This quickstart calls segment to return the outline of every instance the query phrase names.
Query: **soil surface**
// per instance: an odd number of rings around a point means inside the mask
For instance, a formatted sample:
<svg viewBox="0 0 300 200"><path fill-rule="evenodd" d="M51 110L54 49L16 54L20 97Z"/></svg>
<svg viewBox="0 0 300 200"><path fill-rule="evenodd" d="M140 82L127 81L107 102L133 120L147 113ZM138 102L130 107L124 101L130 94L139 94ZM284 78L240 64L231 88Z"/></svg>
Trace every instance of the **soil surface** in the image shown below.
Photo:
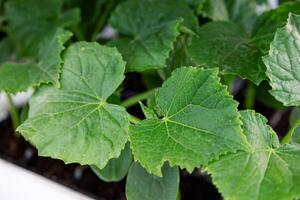
<svg viewBox="0 0 300 200"><path fill-rule="evenodd" d="M96 199L107 200L125 200L125 186L126 178L120 182L114 183L109 183L101 181L92 171L88 166L81 166L77 164L71 164L65 165L62 161L38 156L36 149L21 137L16 137L13 132L10 120L8 119L5 121L0 123L0 157L55 181L65 185L75 190L86 194ZM210 177L197 171L189 175L186 171L182 170L180 180L180 187L182 200L218 200L222 198L211 181ZM268 118L270 124L274 129L278 133L279 137L283 137L287 130L288 126L288 118L290 111L289 109L284 109L276 111L266 107L260 103L256 101L254 109ZM135 74L131 74L125 81L126 90L122 96L122 100L136 94L144 90L142 87L136 87L143 85L139 77ZM139 117L143 117L138 106L134 106L127 111ZM243 102L243 88L235 95L235 99L240 102ZM240 104L240 105L242 110L242 104Z"/></svg>

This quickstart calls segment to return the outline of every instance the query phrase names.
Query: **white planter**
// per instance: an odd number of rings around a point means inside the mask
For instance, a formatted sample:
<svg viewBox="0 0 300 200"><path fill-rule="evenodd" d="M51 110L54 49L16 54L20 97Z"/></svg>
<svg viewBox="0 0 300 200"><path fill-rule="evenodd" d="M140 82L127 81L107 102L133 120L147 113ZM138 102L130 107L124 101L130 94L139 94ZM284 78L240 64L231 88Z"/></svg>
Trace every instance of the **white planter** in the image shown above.
<svg viewBox="0 0 300 200"><path fill-rule="evenodd" d="M66 187L27 170L19 167L6 161L0 159L0 175L1 179L0 184L0 199L7 200L61 200L91 200L91 198L70 189Z"/></svg>

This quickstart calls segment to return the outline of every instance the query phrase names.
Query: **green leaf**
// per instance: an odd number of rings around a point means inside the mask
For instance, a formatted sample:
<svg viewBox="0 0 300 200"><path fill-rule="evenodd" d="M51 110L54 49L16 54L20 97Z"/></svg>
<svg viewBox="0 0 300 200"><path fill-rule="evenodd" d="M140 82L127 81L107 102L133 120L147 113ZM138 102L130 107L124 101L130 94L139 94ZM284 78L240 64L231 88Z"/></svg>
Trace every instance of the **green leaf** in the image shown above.
<svg viewBox="0 0 300 200"><path fill-rule="evenodd" d="M8 38L9 37L4 37L0 42L0 65L4 62L6 62L8 60L12 53L13 48L12 47L11 43Z"/></svg>
<svg viewBox="0 0 300 200"><path fill-rule="evenodd" d="M215 21L225 21L229 20L228 12L226 6L225 2L222 0L205 0L205 1L198 9L198 13L203 15L203 16L211 19Z"/></svg>
<svg viewBox="0 0 300 200"><path fill-rule="evenodd" d="M164 80L171 76L172 71L177 68L183 66L194 66L196 65L189 54L188 49L188 45L191 43L192 37L188 35L184 35L179 37L178 38L174 45L174 49L171 52L168 59L167 60L167 67L163 68L158 71L159 74L162 78Z"/></svg>
<svg viewBox="0 0 300 200"><path fill-rule="evenodd" d="M35 57L39 50L40 45L44 40L55 32L58 27L64 27L69 26L76 23L80 20L79 10L77 9L70 10L66 13L62 13L63 1L59 0L42 0L44 1L36 0L11 0L6 3L6 12L8 20L9 26L8 34L14 44L16 48L16 52L18 57L24 56L29 57Z"/></svg>
<svg viewBox="0 0 300 200"><path fill-rule="evenodd" d="M256 1L254 0L210 0L202 1L204 0L199 0L198 13L202 14L203 16L211 19L214 21L231 21L242 27L245 30L250 32L251 31L255 21L257 15L256 14Z"/></svg>
<svg viewBox="0 0 300 200"><path fill-rule="evenodd" d="M257 17L256 10L256 0L227 0L225 1L230 21L234 22L248 32L251 32Z"/></svg>
<svg viewBox="0 0 300 200"><path fill-rule="evenodd" d="M133 163L129 171L126 183L126 198L129 200L175 200L178 192L179 186L179 171L177 167L170 168L166 163L162 169L163 173L163 177L158 177L154 175L150 174L142 167L141 167L139 163Z"/></svg>
<svg viewBox="0 0 300 200"><path fill-rule="evenodd" d="M292 111L289 118L289 123L290 127L291 127L300 120L300 108L298 107L294 107ZM291 142L298 143L300 144L300 127L298 127L300 126L296 127L292 135Z"/></svg>
<svg viewBox="0 0 300 200"><path fill-rule="evenodd" d="M150 108L146 106L141 102L139 102L139 104L141 108L146 119L156 119L158 118L155 112L155 111Z"/></svg>
<svg viewBox="0 0 300 200"><path fill-rule="evenodd" d="M255 44L264 54L268 53L270 45L274 37L277 28L283 27L285 24L287 19L290 12L296 14L300 14L300 2L288 2L290 3L285 3L279 6L278 8L264 13L260 16L257 19L254 26L252 36L252 40Z"/></svg>
<svg viewBox="0 0 300 200"><path fill-rule="evenodd" d="M266 125L267 119L253 111L243 111L241 114L241 118L243 122L243 129L248 141L251 145L251 148L246 151L239 151L222 156L219 160L213 162L208 166L208 170L212 175L213 182L214 182L225 199L254 200L287 200L298 199L300 196L300 145L289 144L280 146L276 133L272 130L270 126Z"/></svg>
<svg viewBox="0 0 300 200"><path fill-rule="evenodd" d="M270 50L268 55L263 58L264 62L267 67L266 73L270 81L270 84L272 88L271 93L277 100L281 102L286 106L296 106L300 105L300 73L298 73L300 70L300 16L291 14L288 19L286 26L277 30L273 41L270 46Z"/></svg>
<svg viewBox="0 0 300 200"><path fill-rule="evenodd" d="M113 13L110 19L110 24L127 37L122 37L112 41L110 45L115 46L119 49L127 63L127 71L143 71L151 69L158 69L166 66L166 60L173 47L173 44L179 34L178 28L184 17L184 24L190 28L194 28L198 25L196 19L192 12L186 4L177 0L169 4L169 1L149 0L150 1L142 0L130 0L119 5Z"/></svg>
<svg viewBox="0 0 300 200"><path fill-rule="evenodd" d="M275 99L269 92L269 91L271 88L271 87L268 82L269 81L262 81L259 86L256 87L256 100L257 100L265 106L271 108L275 110L279 110L284 108L283 104Z"/></svg>
<svg viewBox="0 0 300 200"><path fill-rule="evenodd" d="M91 168L94 172L100 179L105 181L108 182L117 182L122 180L127 174L130 167L132 163L132 156L129 143L127 143L124 150L122 151L120 156L117 158L111 159L105 167L106 168L100 169L95 166L91 166Z"/></svg>
<svg viewBox="0 0 300 200"><path fill-rule="evenodd" d="M211 22L200 27L197 33L198 37L194 37L189 48L190 55L198 65L209 67L220 67L223 73L235 74L252 81L258 85L261 81L265 79L265 67L261 60L261 52L256 47L251 44L249 36L240 28L236 25L230 22Z"/></svg>
<svg viewBox="0 0 300 200"><path fill-rule="evenodd" d="M228 93L225 87L220 84L217 76L218 72L216 69L203 69L190 67L186 68L182 67L175 70L172 75L163 85L156 94L156 103L163 115L163 119L147 119L135 125L130 126L130 139L134 157L140 162L142 166L150 172L161 177L161 168L166 160L171 166L178 165L191 171L195 168L217 157L222 153L231 152L240 149L247 148L240 126L241 124L237 110L237 104Z"/></svg>
<svg viewBox="0 0 300 200"><path fill-rule="evenodd" d="M105 102L106 100L117 88L124 78L125 63L120 54L115 48L105 47L96 43L80 42L69 47L65 54L64 64L61 79L61 88L59 89L53 86L45 86L40 88L30 101L30 108L29 119L17 129L26 139L36 146L41 156L48 156L62 160L66 163L79 163L83 165L94 165L100 169L104 168L110 159L119 157L119 156L127 141L128 123L128 115L123 107Z"/></svg>
<svg viewBox="0 0 300 200"><path fill-rule="evenodd" d="M30 86L37 86L42 83L52 83L58 87L60 86L59 79L59 75L62 61L60 53L65 49L64 44L72 35L71 32L58 29L53 36L49 36L43 41L38 55L39 62L37 63L32 62L26 63L4 63L0 68L0 91L4 90L9 93L15 93L27 90Z"/></svg>

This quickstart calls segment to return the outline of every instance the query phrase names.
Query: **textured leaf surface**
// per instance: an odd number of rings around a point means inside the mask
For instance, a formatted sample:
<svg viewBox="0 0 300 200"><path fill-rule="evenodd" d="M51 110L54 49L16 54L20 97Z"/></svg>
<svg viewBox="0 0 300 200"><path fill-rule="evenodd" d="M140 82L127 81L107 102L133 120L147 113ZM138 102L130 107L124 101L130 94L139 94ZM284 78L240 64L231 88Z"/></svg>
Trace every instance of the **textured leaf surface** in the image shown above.
<svg viewBox="0 0 300 200"><path fill-rule="evenodd" d="M217 69L202 69L190 67L176 69L171 76L158 91L156 95L156 102L163 115L163 119L147 119L136 125L130 126L130 139L134 157L150 172L157 175L162 175L160 170L166 160L172 165L177 165L190 171L225 152L230 152L239 149L247 148L241 133L240 124L237 111L237 104L227 92L226 88L218 83Z"/></svg>
<svg viewBox="0 0 300 200"><path fill-rule="evenodd" d="M289 106L295 106L300 105L300 58L300 16L296 15L290 15L287 22L286 26L277 30L275 37L273 41L270 46L269 56L264 57L264 62L267 67L267 71L266 73L270 81L270 84L272 88L271 93L277 100L281 101L284 105Z"/></svg>
<svg viewBox="0 0 300 200"><path fill-rule="evenodd" d="M179 37L178 38L174 45L174 49L171 52L167 60L167 67L160 69L158 72L162 79L165 80L169 77L170 77L173 70L179 67L184 66L196 66L195 62L194 62L189 54L188 49L188 45L191 43L192 37L188 35L183 35Z"/></svg>
<svg viewBox="0 0 300 200"><path fill-rule="evenodd" d="M290 200L300 198L300 146L288 144L289 145L280 146L277 136L271 128L266 124L267 120L263 116L252 111L243 111L241 114L241 118L243 122L243 129L248 141L251 145L251 148L247 151L239 151L235 153L222 156L221 159L212 163L208 167L208 171L212 174L213 182L215 183L225 199L254 200Z"/></svg>
<svg viewBox="0 0 300 200"><path fill-rule="evenodd" d="M265 68L261 60L261 52L250 43L250 39L245 32L236 25L230 22L210 22L199 28L197 33L198 37L194 37L189 47L189 51L191 56L197 64L207 67L220 67L224 73L229 73L238 75L244 78L250 79L252 81L256 84L258 84L265 79Z"/></svg>
<svg viewBox="0 0 300 200"><path fill-rule="evenodd" d="M125 146L125 148L121 153L121 155L117 158L111 159L105 167L106 168L100 169L95 166L91 166L91 168L94 172L100 179L105 181L108 182L117 182L122 180L127 174L130 167L132 163L132 156L129 143Z"/></svg>
<svg viewBox="0 0 300 200"><path fill-rule="evenodd" d="M18 56L25 56L34 57L38 52L39 47L41 43L48 37L54 33L58 27L65 27L78 22L80 20L79 13L77 9L70 10L64 13L61 12L63 1L59 0L42 0L44 1L36 0L11 0L6 3L6 12L8 20L9 25L9 29L8 33L15 45Z"/></svg>
<svg viewBox="0 0 300 200"><path fill-rule="evenodd" d="M254 0L198 0L198 12L204 16L211 19L215 21L231 21L242 27L245 30L250 32L251 31L256 18L256 1Z"/></svg>
<svg viewBox="0 0 300 200"><path fill-rule="evenodd" d="M52 83L58 87L59 85L59 75L62 61L60 53L65 49L63 44L70 38L72 34L59 28L55 33L55 34L46 38L42 43L42 45L38 54L38 58L39 62L37 63L32 62L23 64L21 63L7 63L3 64L0 68L0 91L3 90L9 93L16 93L22 91L24 91L30 87L39 85L41 83Z"/></svg>
<svg viewBox="0 0 300 200"><path fill-rule="evenodd" d="M162 1L154 0L150 1L142 0L130 0L130 1L123 3L119 6L116 9L113 13L110 20L111 25L117 29L122 34L128 36L111 41L110 45L117 46L127 63L127 71L143 71L149 69L154 69L166 67L166 59L173 47L173 44L179 34L178 27L184 18L184 24L191 28L196 27L197 23L196 19L192 12L185 3L175 1L171 3L168 1Z"/></svg>
<svg viewBox="0 0 300 200"><path fill-rule="evenodd" d="M104 168L107 163L110 159L119 157L121 151L127 141L128 117L124 108L113 104L110 104L105 101L116 89L122 81L125 68L125 64L121 56L115 48L104 47L94 43L81 42L73 45L66 51L61 80L61 88L59 89L53 86L44 86L35 94L30 103L30 108L29 119L17 129L23 136L37 147L40 155L60 159L68 163L77 163L90 165L94 165L100 169Z"/></svg>
<svg viewBox="0 0 300 200"><path fill-rule="evenodd" d="M290 127L291 127L300 120L300 108L298 107L294 107L290 115L289 121ZM299 143L300 145L300 127L298 126L294 131L294 133L292 135L291 141L295 143Z"/></svg>
<svg viewBox="0 0 300 200"><path fill-rule="evenodd" d="M175 200L178 192L179 184L179 171L177 167L170 168L166 163L162 169L163 173L163 177L158 177L154 175L150 174L138 163L133 163L129 171L126 183L126 196L128 200Z"/></svg>
<svg viewBox="0 0 300 200"><path fill-rule="evenodd" d="M263 13L262 15L258 17L256 21L253 29L252 40L255 44L257 46L258 46L263 53L268 53L270 45L274 37L277 28L280 28L284 26L290 12L296 14L300 14L300 2L287 2L289 3L284 3L276 9Z"/></svg>
<svg viewBox="0 0 300 200"><path fill-rule="evenodd" d="M198 13L202 14L203 16L211 19L215 21L228 21L229 19L228 10L227 12L226 3L223 1L225 0L203 0L205 1L200 1L200 7L198 7Z"/></svg>

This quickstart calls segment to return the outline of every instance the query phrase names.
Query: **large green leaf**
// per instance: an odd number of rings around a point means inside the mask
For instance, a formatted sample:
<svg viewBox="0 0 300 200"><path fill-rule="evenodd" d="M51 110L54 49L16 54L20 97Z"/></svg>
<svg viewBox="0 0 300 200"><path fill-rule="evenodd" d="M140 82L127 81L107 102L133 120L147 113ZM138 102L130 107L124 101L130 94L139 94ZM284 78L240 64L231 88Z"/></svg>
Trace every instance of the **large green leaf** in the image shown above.
<svg viewBox="0 0 300 200"><path fill-rule="evenodd" d="M265 79L265 68L261 60L261 52L256 47L251 44L249 36L240 28L236 25L230 22L211 22L201 26L197 32L198 37L194 37L189 48L190 55L198 65L209 67L220 67L224 73L236 74L244 78L250 79L252 81L256 84L258 84Z"/></svg>
<svg viewBox="0 0 300 200"><path fill-rule="evenodd" d="M163 177L158 177L154 175L150 174L142 167L141 167L139 163L133 163L129 171L126 184L126 196L128 200L176 200L177 195L179 187L179 171L177 167L170 168L166 163L162 169L163 173Z"/></svg>
<svg viewBox="0 0 300 200"><path fill-rule="evenodd" d="M300 14L300 2L291 2L287 3L284 3L278 7L279 8L264 13L260 16L257 19L254 26L252 35L253 35L252 41L258 46L263 53L267 53L269 49L271 43L274 37L277 28L280 28L284 26L288 17L288 14L291 12L295 14Z"/></svg>
<svg viewBox="0 0 300 200"><path fill-rule="evenodd" d="M243 28L247 31L251 32L253 26L257 15L256 12L256 1L254 0L198 0L198 12L204 16L211 19L215 21L231 21L235 23Z"/></svg>
<svg viewBox="0 0 300 200"><path fill-rule="evenodd" d="M44 40L55 32L58 27L65 27L76 23L80 20L79 11L78 9L73 9L66 12L62 14L62 10L63 0L42 0L44 1L36 0L11 0L6 3L6 12L8 20L9 26L8 34L11 39L16 47L16 51L18 56L24 56L35 57L38 51L40 45Z"/></svg>
<svg viewBox="0 0 300 200"><path fill-rule="evenodd" d="M177 0L171 3L166 0L162 1L158 0L130 0L119 5L113 13L110 20L111 25L117 29L122 34L126 36L115 40L110 43L110 45L117 46L127 63L127 71L142 71L152 69L162 68L166 66L166 60L173 47L173 44L179 34L178 28L184 18L184 24L190 28L194 28L198 25L196 19L192 12L186 4Z"/></svg>
<svg viewBox="0 0 300 200"><path fill-rule="evenodd" d="M125 64L120 54L115 48L105 47L95 43L80 42L73 45L66 52L63 66L60 89L53 86L45 86L39 89L30 102L30 108L29 119L17 129L24 137L24 138L36 146L40 155L60 159L67 163L77 163L90 165L94 165L100 169L104 168L108 161L119 156L127 141L128 123L128 115L123 107L108 103L105 100L115 91L122 81L124 77Z"/></svg>
<svg viewBox="0 0 300 200"><path fill-rule="evenodd" d="M212 174L213 182L214 182L225 199L254 200L290 200L300 198L300 145L295 144L291 145L291 144L280 146L276 133L266 124L267 120L263 116L252 111L243 111L241 114L241 118L243 122L243 129L248 141L251 145L251 148L246 151L239 151L221 156L219 160L212 162L208 167L208 171Z"/></svg>
<svg viewBox="0 0 300 200"><path fill-rule="evenodd" d="M71 32L66 31L59 29L54 33L56 34L46 37L45 39L41 44L38 55L38 63L31 62L27 63L4 63L0 68L0 91L4 90L9 93L16 93L27 89L32 86L36 86L42 83L52 83L59 88L59 75L62 61L60 53L65 49L64 44L71 36Z"/></svg>
<svg viewBox="0 0 300 200"><path fill-rule="evenodd" d="M108 182L117 182L122 180L127 174L130 167L132 163L132 156L129 143L127 143L125 148L121 153L121 155L117 158L111 159L105 167L106 168L100 169L95 166L91 166L91 168L94 172L100 179L105 181Z"/></svg>
<svg viewBox="0 0 300 200"><path fill-rule="evenodd" d="M237 111L237 104L228 93L225 87L220 84L216 69L205 69L190 67L186 68L182 67L175 70L172 75L163 85L156 94L156 103L163 115L163 119L147 119L137 124L130 127L130 137L131 145L135 159L139 161L143 167L153 174L161 176L161 168L166 160L172 165L170 166L178 165L191 171L195 168L217 157L222 153L231 152L240 149L247 148L240 126L241 123Z"/></svg>
<svg viewBox="0 0 300 200"><path fill-rule="evenodd" d="M300 59L299 61L300 53L300 16L295 15L291 14L288 19L286 26L277 30L273 41L270 46L269 56L264 57L264 62L267 67L267 71L266 73L270 81L270 84L272 88L271 93L277 100L281 101L284 105L289 106L295 106L300 105Z"/></svg>

